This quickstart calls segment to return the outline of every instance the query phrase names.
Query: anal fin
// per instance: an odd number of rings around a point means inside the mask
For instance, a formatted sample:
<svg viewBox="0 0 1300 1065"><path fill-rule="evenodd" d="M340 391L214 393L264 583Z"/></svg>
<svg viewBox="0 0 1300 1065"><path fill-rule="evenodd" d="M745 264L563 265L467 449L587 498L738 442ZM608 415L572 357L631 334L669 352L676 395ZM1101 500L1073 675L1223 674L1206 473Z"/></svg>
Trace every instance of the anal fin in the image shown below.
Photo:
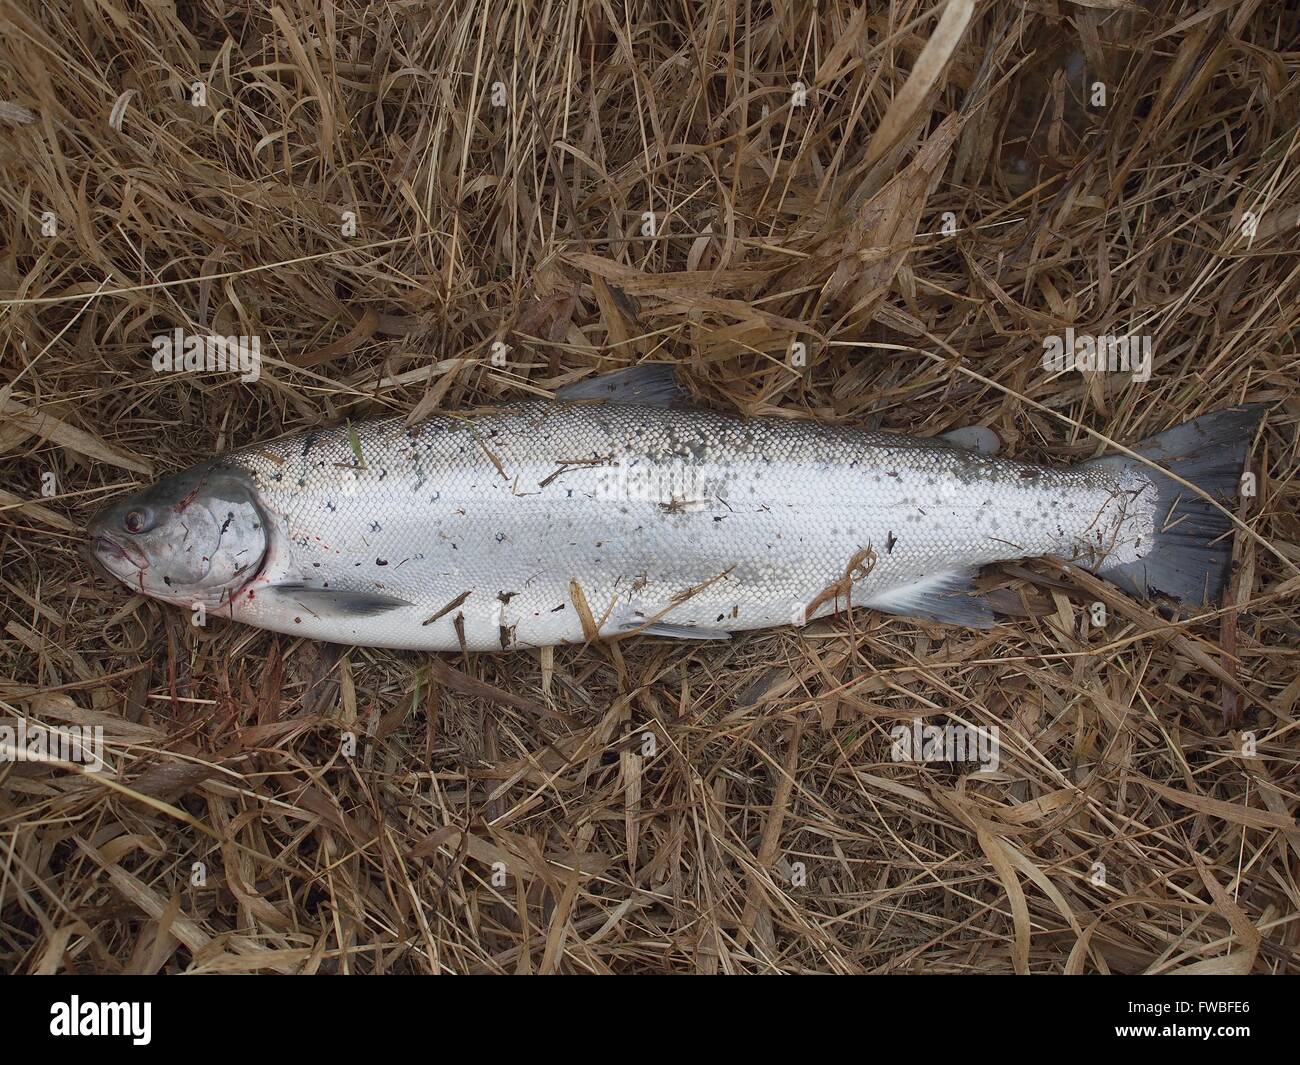
<svg viewBox="0 0 1300 1065"><path fill-rule="evenodd" d="M989 629L997 623L992 610L986 598L972 593L977 570L956 570L927 576L917 581L876 595L863 604L885 612L969 628Z"/></svg>

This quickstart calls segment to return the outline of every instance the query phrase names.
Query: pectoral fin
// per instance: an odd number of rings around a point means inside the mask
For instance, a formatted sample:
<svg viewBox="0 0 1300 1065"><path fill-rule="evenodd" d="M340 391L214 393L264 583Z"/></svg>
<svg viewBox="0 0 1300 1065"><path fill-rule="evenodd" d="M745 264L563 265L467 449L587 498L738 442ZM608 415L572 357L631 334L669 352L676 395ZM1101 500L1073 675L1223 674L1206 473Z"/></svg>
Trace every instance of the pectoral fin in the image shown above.
<svg viewBox="0 0 1300 1065"><path fill-rule="evenodd" d="M314 616L322 618L360 618L376 616L395 609L413 605L405 600L375 592L325 588L303 582L283 582L266 588L267 593L293 601Z"/></svg>

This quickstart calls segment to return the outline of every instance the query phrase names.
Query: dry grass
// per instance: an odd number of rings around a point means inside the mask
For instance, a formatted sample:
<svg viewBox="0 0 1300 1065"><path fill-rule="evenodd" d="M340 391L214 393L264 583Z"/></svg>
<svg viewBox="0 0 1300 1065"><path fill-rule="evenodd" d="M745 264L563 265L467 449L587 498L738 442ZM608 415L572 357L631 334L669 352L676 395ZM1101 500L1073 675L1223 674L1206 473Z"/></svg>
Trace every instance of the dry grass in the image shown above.
<svg viewBox="0 0 1300 1065"><path fill-rule="evenodd" d="M556 3L372 4L0 0L0 561L0 718L105 726L109 773L30 763L0 764L0 971L722 971L1300 971L1296 594L1300 589L1296 470L1300 55L1296 18L1282 3L978 3L922 4ZM218 622L207 628L93 577L77 554L80 521L110 495L240 442L341 418L487 404L642 358L686 361L702 401L748 414L778 411L925 434L973 422L993 426L1017 457L1064 463L1243 399L1276 403L1255 449L1259 494L1245 501L1229 610L1179 624L1045 562L992 570L1022 613L990 634L867 615L696 647L651 640L466 659L321 646ZM1002 727L1000 771L892 762L889 728L918 715ZM262 381L152 372L149 339L175 327L262 337ZM1041 340L1065 329L1154 336L1153 379L1043 372ZM1112 605L1103 629L1086 619L1098 594ZM1079 101L1095 80L1107 85L1105 109ZM808 345L807 368L790 367L792 337ZM361 735L355 759L338 752L344 730ZM504 368L488 358L496 340L511 346Z"/></svg>

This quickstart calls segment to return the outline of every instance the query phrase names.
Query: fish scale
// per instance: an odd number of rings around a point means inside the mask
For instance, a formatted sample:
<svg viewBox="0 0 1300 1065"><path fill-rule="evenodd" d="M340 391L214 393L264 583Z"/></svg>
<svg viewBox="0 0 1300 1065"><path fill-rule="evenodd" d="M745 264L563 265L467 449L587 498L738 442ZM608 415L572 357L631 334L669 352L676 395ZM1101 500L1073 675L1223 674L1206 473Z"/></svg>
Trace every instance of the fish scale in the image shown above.
<svg viewBox="0 0 1300 1065"><path fill-rule="evenodd" d="M364 461L358 464L349 429L335 429L239 452L230 461L249 474L278 530L264 582L302 581L338 590L394 594L412 604L365 619L317 618L306 601L286 626L282 604L249 588L232 605L232 616L250 623L345 642L439 649L458 648L457 617L471 651L583 640L582 598L605 635L654 619L665 624L724 632L786 624L845 606L848 595L806 609L866 551L875 557L867 574L853 581L851 602L869 604L876 594L951 568L1052 551L1076 554L1087 529L1118 542L1116 522L1106 516L1120 481L1100 471L1048 470L933 444L806 421L768 418L743 423L712 412L612 406L601 409L537 403L490 415L433 418L412 431L398 419L358 425L354 432ZM430 620L455 599L457 608Z"/></svg>

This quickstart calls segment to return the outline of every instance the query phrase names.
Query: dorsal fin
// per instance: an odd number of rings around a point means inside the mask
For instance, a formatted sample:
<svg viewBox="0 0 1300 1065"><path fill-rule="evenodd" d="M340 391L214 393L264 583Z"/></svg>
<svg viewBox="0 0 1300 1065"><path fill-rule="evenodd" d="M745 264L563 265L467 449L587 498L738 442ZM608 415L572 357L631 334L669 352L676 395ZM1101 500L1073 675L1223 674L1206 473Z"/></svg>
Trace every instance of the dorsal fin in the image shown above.
<svg viewBox="0 0 1300 1065"><path fill-rule="evenodd" d="M689 394L676 383L675 365L668 363L644 363L638 365L583 379L557 389L554 397L561 402L600 400L620 404L667 407L689 402Z"/></svg>

